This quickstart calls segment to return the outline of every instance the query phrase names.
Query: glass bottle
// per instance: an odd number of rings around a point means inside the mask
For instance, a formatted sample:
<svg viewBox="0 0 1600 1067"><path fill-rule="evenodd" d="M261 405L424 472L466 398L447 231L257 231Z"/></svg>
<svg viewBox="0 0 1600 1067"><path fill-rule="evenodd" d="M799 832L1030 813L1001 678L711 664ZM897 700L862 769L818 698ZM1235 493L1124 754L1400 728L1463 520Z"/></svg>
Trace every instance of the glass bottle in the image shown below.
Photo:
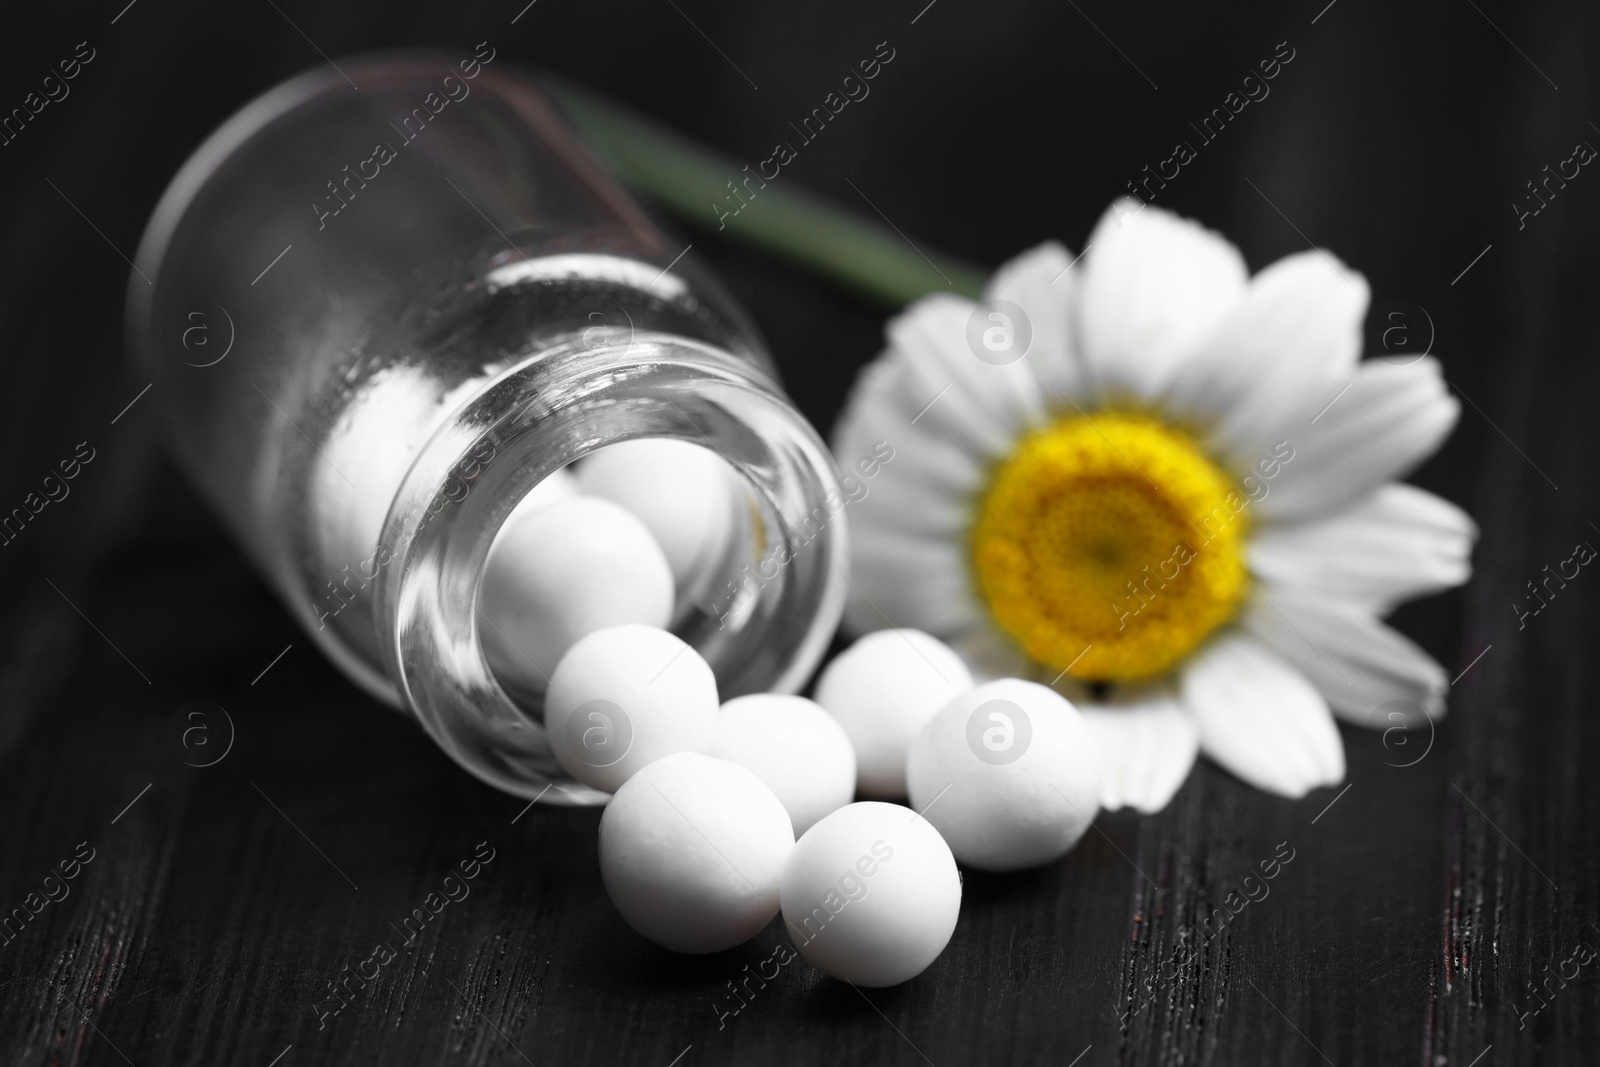
<svg viewBox="0 0 1600 1067"><path fill-rule="evenodd" d="M229 119L188 159L159 202L140 245L127 301L130 350L165 424L174 454L321 649L367 692L410 713L462 767L506 791L576 804L605 798L568 780L549 753L536 692L513 699L489 667L478 637L477 592L491 541L516 503L546 476L593 450L634 437L673 437L715 449L741 477L729 480L739 532L702 601L679 615L673 629L710 661L723 696L801 686L824 650L842 609L846 546L837 472L823 443L778 387L773 366L744 315L648 219L578 142L549 96L482 44L471 58L376 54L305 73L267 92Z"/></svg>

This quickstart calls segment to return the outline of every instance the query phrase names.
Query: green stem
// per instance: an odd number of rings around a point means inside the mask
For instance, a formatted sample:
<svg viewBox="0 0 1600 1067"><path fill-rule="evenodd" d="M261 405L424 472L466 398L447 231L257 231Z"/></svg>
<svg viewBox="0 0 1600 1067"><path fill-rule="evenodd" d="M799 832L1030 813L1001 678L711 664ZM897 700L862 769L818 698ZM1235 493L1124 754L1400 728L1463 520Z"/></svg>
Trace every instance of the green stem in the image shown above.
<svg viewBox="0 0 1600 1067"><path fill-rule="evenodd" d="M899 232L864 215L844 210L811 193L781 185L782 176L767 181L739 214L721 219L714 205L725 200L728 181L740 178L741 164L603 99L565 83L552 86L552 91L600 159L627 184L661 204L687 222L775 254L889 306L900 307L930 292L951 292L978 299L987 273L968 262L915 246Z"/></svg>

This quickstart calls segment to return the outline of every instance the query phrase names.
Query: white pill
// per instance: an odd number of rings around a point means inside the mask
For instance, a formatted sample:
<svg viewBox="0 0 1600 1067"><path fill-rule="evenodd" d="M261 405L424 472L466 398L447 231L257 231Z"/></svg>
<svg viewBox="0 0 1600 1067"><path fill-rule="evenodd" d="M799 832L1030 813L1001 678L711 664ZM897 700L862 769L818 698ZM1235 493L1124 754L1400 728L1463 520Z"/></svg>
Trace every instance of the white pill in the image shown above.
<svg viewBox="0 0 1600 1067"><path fill-rule="evenodd" d="M830 976L862 986L885 987L906 981L925 970L948 944L959 914L962 884L950 849L931 824L903 806L879 802L858 802L831 813L808 830L796 844L783 871L780 898L787 932L802 956Z"/></svg>
<svg viewBox="0 0 1600 1067"><path fill-rule="evenodd" d="M851 802L855 791L856 765L852 744L839 723L815 702L795 695L755 694L736 698L723 705L711 754L747 768L771 788L788 811L797 836L826 815Z"/></svg>
<svg viewBox="0 0 1600 1067"><path fill-rule="evenodd" d="M636 931L665 948L682 953L710 953L730 948L751 938L769 923L779 908L779 882L794 842L788 816L779 800L754 774L729 762L694 753L678 753L653 762L633 776L608 803L600 822L599 855L603 884L619 912Z"/></svg>
<svg viewBox="0 0 1600 1067"><path fill-rule="evenodd" d="M579 464L577 482L584 493L613 501L634 513L651 532L668 560L681 596L696 584L724 554L734 527L733 469L712 450L676 439L647 438L620 442L597 451Z"/></svg>
<svg viewBox="0 0 1600 1067"><path fill-rule="evenodd" d="M1001 679L981 685L947 703L912 743L907 766L910 803L941 833L960 862L987 871L1010 871L1051 863L1069 851L1088 829L1100 806L1102 759L1083 716L1067 699L1043 685L1016 679Z"/></svg>
<svg viewBox="0 0 1600 1067"><path fill-rule="evenodd" d="M609 501L581 497L513 512L492 544L481 585L480 638L492 668L535 686L544 683L568 648L584 635L604 627L628 623L662 627L671 621L674 588L669 566L644 525L628 511Z"/></svg>
<svg viewBox="0 0 1600 1067"><path fill-rule="evenodd" d="M714 742L718 716L718 695L714 674L704 659L681 639L655 627L631 624L596 631L577 641L554 669L545 699L544 722L553 753L564 769L575 778L598 789L613 792L644 766L677 752L707 753Z"/></svg>
<svg viewBox="0 0 1600 1067"><path fill-rule="evenodd" d="M972 687L974 680L962 660L946 645L920 630L898 629L873 632L859 639L825 668L815 689L816 700L840 722L855 748L858 768L857 790L864 796L898 799L905 796L905 760L909 745L929 719L949 700Z"/></svg>

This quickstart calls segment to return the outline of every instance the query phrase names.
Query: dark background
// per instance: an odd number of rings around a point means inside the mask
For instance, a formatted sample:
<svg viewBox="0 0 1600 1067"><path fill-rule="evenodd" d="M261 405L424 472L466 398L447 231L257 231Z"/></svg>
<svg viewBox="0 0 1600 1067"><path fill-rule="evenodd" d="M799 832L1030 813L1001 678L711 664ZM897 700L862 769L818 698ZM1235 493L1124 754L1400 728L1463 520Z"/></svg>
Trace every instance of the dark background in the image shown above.
<svg viewBox="0 0 1600 1067"><path fill-rule="evenodd" d="M1599 948L1595 672L1600 580L1585 572L1520 632L1512 604L1579 540L1597 541L1594 323L1600 175L1585 170L1520 231L1512 202L1582 139L1600 145L1594 6L1480 1L1125 5L904 0L891 4L539 0L512 25L525 1L343 4L97 0L94 4L9 5L0 16L0 111L9 111L84 39L96 59L0 155L0 511L9 512L85 439L97 458L0 556L0 907L9 912L84 840L96 851L67 896L0 948L0 1062L201 1065L682 1063L1289 1063L1462 1065L1592 1062L1600 1045L1600 961L1538 1001L1528 991L1586 941ZM795 962L719 1029L717 999L779 943L776 924L749 946L710 958L677 958L634 936L604 898L594 855L598 813L524 807L467 777L406 720L375 705L321 659L158 450L154 406L125 408L140 386L122 371L121 311L127 264L154 200L189 150L248 97L327 56L402 44L467 52L487 39L503 58L561 72L751 163L885 39L898 56L782 179L865 211L851 180L912 238L990 266L1049 236L1079 248L1098 213L1285 40L1296 59L1156 200L1228 233L1255 268L1316 241L1367 274L1378 306L1404 300L1427 311L1448 378L1465 399L1460 429L1414 480L1466 506L1483 526L1472 585L1401 611L1397 622L1456 674L1449 719L1400 758L1374 733L1343 727L1351 786L1288 803L1254 791L1205 763L1160 816L1111 815L1062 863L1022 877L969 876L953 943L925 975L899 988L860 994ZM693 253L728 281L764 329L801 407L826 430L857 367L877 353L884 311L699 231ZM310 1006L483 840L497 851L472 890L322 1031ZM1207 912L1285 840L1296 859L1193 963L1165 968L1177 929ZM168 722L191 699L221 704L237 730L228 758L203 770L180 763Z"/></svg>

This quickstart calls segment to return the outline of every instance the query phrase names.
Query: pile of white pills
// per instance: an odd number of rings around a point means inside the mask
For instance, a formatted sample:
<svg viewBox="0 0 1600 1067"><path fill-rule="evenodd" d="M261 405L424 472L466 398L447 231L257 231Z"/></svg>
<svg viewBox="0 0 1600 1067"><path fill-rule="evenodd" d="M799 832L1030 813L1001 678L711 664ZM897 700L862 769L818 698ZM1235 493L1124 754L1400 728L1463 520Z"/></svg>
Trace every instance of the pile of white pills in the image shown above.
<svg viewBox="0 0 1600 1067"><path fill-rule="evenodd" d="M805 959L833 977L871 988L898 984L919 975L941 954L955 930L963 890L957 865L1007 872L1054 862L1079 842L1099 810L1102 760L1082 715L1052 688L1014 678L978 684L952 649L918 630L888 630L866 635L824 668L812 699L761 693L721 702L713 670L695 649L668 631L681 601L730 551L734 527L729 468L713 453L679 441L643 440L612 447L540 484L511 514L492 548L480 596L482 646L497 675L544 690L544 726L555 758L574 779L613 795L600 821L599 859L604 886L624 920L643 936L675 952L710 954L754 938L780 914L788 938Z"/></svg>

